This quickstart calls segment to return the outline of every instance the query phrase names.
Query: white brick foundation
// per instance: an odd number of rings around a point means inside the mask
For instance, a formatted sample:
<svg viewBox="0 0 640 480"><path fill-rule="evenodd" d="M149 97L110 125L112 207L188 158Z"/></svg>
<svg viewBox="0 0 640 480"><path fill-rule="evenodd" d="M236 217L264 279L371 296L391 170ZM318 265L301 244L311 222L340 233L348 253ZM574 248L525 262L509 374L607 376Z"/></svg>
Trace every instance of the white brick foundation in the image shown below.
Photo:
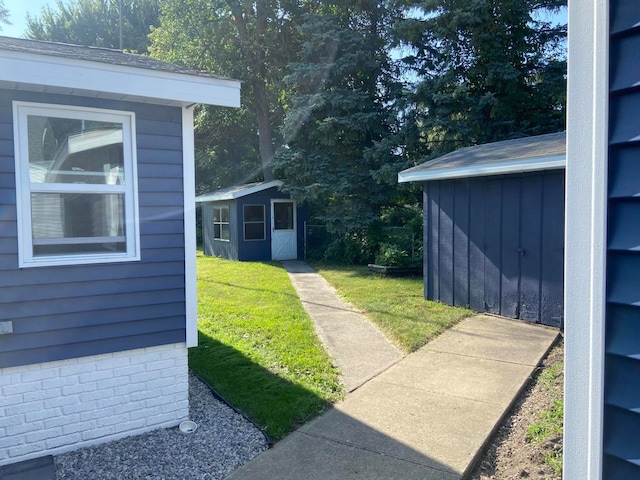
<svg viewBox="0 0 640 480"><path fill-rule="evenodd" d="M184 343L40 364L0 369L0 466L46 455L59 453L157 429L176 425L188 417L188 392L187 349Z"/></svg>

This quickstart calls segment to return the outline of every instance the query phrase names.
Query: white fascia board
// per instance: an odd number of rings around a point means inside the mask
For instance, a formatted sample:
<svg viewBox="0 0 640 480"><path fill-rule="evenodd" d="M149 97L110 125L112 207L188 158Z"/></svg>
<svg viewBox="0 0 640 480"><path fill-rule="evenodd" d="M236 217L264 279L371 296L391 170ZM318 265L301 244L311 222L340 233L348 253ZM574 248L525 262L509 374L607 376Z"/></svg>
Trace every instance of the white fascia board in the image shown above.
<svg viewBox="0 0 640 480"><path fill-rule="evenodd" d="M197 302L196 239L195 184L195 169L194 112L192 107L182 107L183 154L183 175L184 197L185 277L186 335L186 344L187 348L198 346Z"/></svg>
<svg viewBox="0 0 640 480"><path fill-rule="evenodd" d="M482 176L499 175L530 172L545 170L565 168L566 160L566 155L557 155L557 156L520 159L507 161L472 165L461 167L451 167L428 169L411 169L398 173L398 183L462 178Z"/></svg>
<svg viewBox="0 0 640 480"><path fill-rule="evenodd" d="M569 0L567 143L565 241L565 367L564 448L563 478L599 480L603 479L604 373L605 339L607 193L609 66L609 0Z"/></svg>
<svg viewBox="0 0 640 480"><path fill-rule="evenodd" d="M202 203L216 201L234 200L246 196L275 187L282 186L283 182L279 180L275 180L262 184L237 191L220 194L206 194L196 198L196 203Z"/></svg>
<svg viewBox="0 0 640 480"><path fill-rule="evenodd" d="M239 107L241 82L234 80L169 72L103 63L78 60L52 56L8 51L0 51L0 63L2 67L0 74L0 82L22 84L40 85L49 87L47 91L55 92L56 88L67 90L74 89L81 91L107 93L127 97L140 97L164 100L185 104L199 103L232 107Z"/></svg>

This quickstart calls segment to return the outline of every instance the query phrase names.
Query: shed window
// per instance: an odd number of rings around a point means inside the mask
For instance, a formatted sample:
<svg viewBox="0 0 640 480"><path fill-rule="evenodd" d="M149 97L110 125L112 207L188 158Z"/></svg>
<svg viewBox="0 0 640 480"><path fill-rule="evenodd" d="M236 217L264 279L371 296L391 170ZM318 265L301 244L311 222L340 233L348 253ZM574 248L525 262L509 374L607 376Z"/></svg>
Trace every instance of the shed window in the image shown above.
<svg viewBox="0 0 640 480"><path fill-rule="evenodd" d="M219 240L226 241L230 241L229 218L229 206L221 206L219 207L214 207L213 210L213 238Z"/></svg>
<svg viewBox="0 0 640 480"><path fill-rule="evenodd" d="M107 262L139 259L135 147L134 113L73 107L14 102L14 109L18 221L20 246L19 253L21 267Z"/></svg>
<svg viewBox="0 0 640 480"><path fill-rule="evenodd" d="M266 240L265 217L265 205L244 205L244 240Z"/></svg>

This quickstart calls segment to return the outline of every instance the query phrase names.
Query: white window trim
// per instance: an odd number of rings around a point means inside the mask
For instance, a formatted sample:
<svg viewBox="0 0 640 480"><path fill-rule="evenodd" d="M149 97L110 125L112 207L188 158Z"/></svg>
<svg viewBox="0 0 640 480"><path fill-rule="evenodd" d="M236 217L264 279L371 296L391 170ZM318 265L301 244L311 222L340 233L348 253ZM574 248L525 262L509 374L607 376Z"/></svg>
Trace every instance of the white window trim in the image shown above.
<svg viewBox="0 0 640 480"><path fill-rule="evenodd" d="M19 268L67 265L77 265L131 261L140 261L139 219L136 150L135 114L131 112L63 105L13 101L15 167L17 196L18 252ZM123 124L123 146L125 175L127 179L125 186L120 188L125 195L126 246L127 251L123 253L77 254L42 256L33 256L33 249L31 206L31 188L29 171L27 115L49 116L74 119L104 121ZM77 190L78 186L71 184L66 186L42 185L38 187L38 191L65 191ZM112 186L96 185L91 193L114 193L116 189Z"/></svg>
<svg viewBox="0 0 640 480"><path fill-rule="evenodd" d="M266 208L264 204L244 204L243 207L243 240L246 242L255 242L264 241L267 239L266 234ZM262 238L258 239L246 239L246 231L245 226L248 224L257 224L262 222L263 226L263 234ZM261 207L263 211L263 219L261 222L255 221L246 221L245 212L245 207Z"/></svg>
<svg viewBox="0 0 640 480"><path fill-rule="evenodd" d="M221 234L222 232L222 225L227 225L229 229L229 235L231 235L230 227L231 221L230 214L231 216L231 210L229 205L221 205L217 206L214 206L212 210L219 209L221 210L226 208L228 212L228 217L229 219L226 223L221 220L219 222L213 221L214 230L213 235L213 240L220 242L229 242L231 241L230 237L229 239L219 238L215 237L215 224L221 225ZM222 213L220 217L222 220Z"/></svg>

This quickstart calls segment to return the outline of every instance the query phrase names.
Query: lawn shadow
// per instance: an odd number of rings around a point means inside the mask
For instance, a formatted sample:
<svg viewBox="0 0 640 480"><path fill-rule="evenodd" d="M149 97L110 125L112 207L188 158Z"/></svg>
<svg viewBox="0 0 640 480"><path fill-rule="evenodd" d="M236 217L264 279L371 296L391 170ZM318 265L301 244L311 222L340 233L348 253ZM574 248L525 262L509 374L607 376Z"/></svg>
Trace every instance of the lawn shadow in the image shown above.
<svg viewBox="0 0 640 480"><path fill-rule="evenodd" d="M307 478L340 479L345 480L366 478L370 480L400 478L407 480L458 480L462 473L430 455L421 448L414 448L411 441L420 439L420 423L411 418L411 431L405 437L401 432L397 435L384 431L386 422L384 417L372 412L372 420L359 419L340 410L314 392L266 369L238 350L200 332L200 346L189 350L189 364L192 370L204 379L233 406L262 428L275 440L281 440L275 446L232 474L227 480L277 478L281 480ZM423 443L417 440L416 444L423 448Z"/></svg>
<svg viewBox="0 0 640 480"><path fill-rule="evenodd" d="M314 392L299 384L293 383L263 367L241 352L200 331L199 336L199 347L189 349L189 365L192 370L212 387L216 392L260 427L274 440L279 440L288 433L328 408L331 404Z"/></svg>

